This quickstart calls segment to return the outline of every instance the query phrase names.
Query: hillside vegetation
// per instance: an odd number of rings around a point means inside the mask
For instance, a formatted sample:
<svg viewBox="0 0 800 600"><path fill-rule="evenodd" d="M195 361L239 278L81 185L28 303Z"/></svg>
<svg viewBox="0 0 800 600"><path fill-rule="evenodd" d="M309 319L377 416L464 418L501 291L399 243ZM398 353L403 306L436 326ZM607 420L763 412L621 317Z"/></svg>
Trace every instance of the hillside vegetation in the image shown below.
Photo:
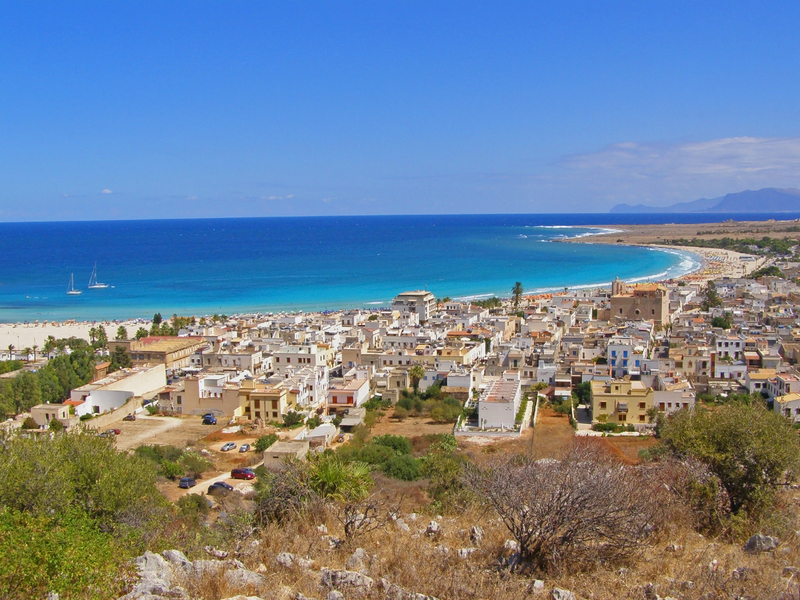
<svg viewBox="0 0 800 600"><path fill-rule="evenodd" d="M264 598L324 597L331 585L350 597L400 597L411 592L446 598L536 597L541 586L566 588L585 598L644 598L659 595L680 598L797 598L793 567L800 566L795 490L788 488L800 466L798 435L787 421L756 403L735 403L707 411L681 412L659 423L660 443L648 449L646 461L636 465L608 453L603 439L577 439L552 457L541 459L475 446L460 447L453 435L370 437L366 430L337 452L328 451L305 460L285 463L282 473L270 473L259 466L252 491L213 498L213 508L202 495L190 493L173 505L158 493L155 482L170 474L164 463L186 460L184 450L145 448L130 455L115 450L109 441L86 432L3 439L0 455L0 598L43 598L52 591L64 598L116 598L131 590L138 579L133 559L149 551L181 550L190 560L170 580L190 597L217 600L246 592ZM762 543L761 552L745 552L742 545L755 533L776 536ZM151 556L137 565L165 560Z"/></svg>

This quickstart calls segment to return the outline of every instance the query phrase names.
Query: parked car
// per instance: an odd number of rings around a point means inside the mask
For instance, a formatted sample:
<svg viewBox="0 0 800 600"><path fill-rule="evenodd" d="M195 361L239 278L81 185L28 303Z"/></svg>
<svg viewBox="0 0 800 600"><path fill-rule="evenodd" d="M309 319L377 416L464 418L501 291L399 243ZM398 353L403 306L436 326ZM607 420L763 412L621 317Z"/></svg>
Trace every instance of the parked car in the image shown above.
<svg viewBox="0 0 800 600"><path fill-rule="evenodd" d="M123 418L122 420L125 421L135 421L136 419L136 415L132 413L130 413L124 417Z"/></svg>
<svg viewBox="0 0 800 600"><path fill-rule="evenodd" d="M187 489L196 486L196 479L189 477L182 477L179 482L179 488Z"/></svg>
<svg viewBox="0 0 800 600"><path fill-rule="evenodd" d="M216 425L217 421L215 417L211 416L205 416L203 419L202 423L205 425Z"/></svg>
<svg viewBox="0 0 800 600"><path fill-rule="evenodd" d="M248 444L242 444L240 447L239 452L248 452L251 448L252 447Z"/></svg>
<svg viewBox="0 0 800 600"><path fill-rule="evenodd" d="M236 448L236 444L232 442L227 442L229 443L225 443L221 448L221 451L225 452L228 451L232 450Z"/></svg>
<svg viewBox="0 0 800 600"><path fill-rule="evenodd" d="M239 469L233 469L231 472L231 477L235 479L240 479L251 480L255 478L255 474L253 470L248 468L241 468Z"/></svg>
<svg viewBox="0 0 800 600"><path fill-rule="evenodd" d="M102 436L113 436L121 434L121 430L114 428L105 431L100 434Z"/></svg>
<svg viewBox="0 0 800 600"><path fill-rule="evenodd" d="M233 486L224 482L221 481L213 483L209 488L208 491L209 494L220 493L224 495L228 493L233 490Z"/></svg>

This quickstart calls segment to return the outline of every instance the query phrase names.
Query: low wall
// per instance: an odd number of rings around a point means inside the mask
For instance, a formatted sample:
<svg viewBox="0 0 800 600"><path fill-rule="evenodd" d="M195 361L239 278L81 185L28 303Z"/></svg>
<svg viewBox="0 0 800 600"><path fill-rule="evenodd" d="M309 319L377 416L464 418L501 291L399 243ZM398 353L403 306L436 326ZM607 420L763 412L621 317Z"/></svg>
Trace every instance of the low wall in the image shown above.
<svg viewBox="0 0 800 600"><path fill-rule="evenodd" d="M143 398L139 397L132 397L124 405L110 412L102 414L86 421L81 421L81 423L92 429L98 430L107 427L112 424L121 421L123 417L130 413L135 413L142 405Z"/></svg>

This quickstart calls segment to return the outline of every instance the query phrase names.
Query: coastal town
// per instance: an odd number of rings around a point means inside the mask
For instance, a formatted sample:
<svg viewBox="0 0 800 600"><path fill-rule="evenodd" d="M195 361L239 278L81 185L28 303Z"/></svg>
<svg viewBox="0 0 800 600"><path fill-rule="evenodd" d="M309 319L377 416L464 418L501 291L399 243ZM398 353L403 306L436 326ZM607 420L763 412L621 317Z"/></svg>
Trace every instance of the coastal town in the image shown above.
<svg viewBox="0 0 800 600"><path fill-rule="evenodd" d="M105 429L129 415L157 414L201 418L206 415L231 424L280 425L289 417L305 425L284 439L324 450L364 421L368 408L382 407L400 430L409 412L403 397L432 389L449 400L457 410L425 412L428 423L451 423L454 435L483 439L517 437L531 425L539 403L557 407L566 401L577 435L603 435L609 432L651 433L657 413L668 413L733 394L763 394L775 411L800 420L800 374L795 368L800 351L795 325L800 288L793 280L800 271L798 263L770 261L780 276L734 277L766 265L764 258L704 248L702 269L676 281L630 284L617 280L605 288L572 290L528 296L521 289L516 296L493 302L441 299L424 290L399 293L387 309L309 313L251 314L184 318L175 335L160 335L151 322L106 323L116 336L103 343L96 351L99 360L92 381L72 389L63 402L36 405L18 414L8 414L5 429L20 428L29 416L43 431L54 418L67 429L80 425ZM71 348L21 349L11 344L0 353L0 361L21 360L21 372L41 365ZM110 355L125 356L124 367L109 373ZM37 331L37 325L5 326L5 333ZM58 323L65 334L80 326ZM42 325L39 331L53 332L56 324Z"/></svg>
<svg viewBox="0 0 800 600"><path fill-rule="evenodd" d="M720 585L688 556L716 554L734 574L768 564L762 590L784 587L789 552L772 553L781 540L749 525L746 545L710 543L704 536L732 523L736 486L719 476L731 492L697 492L710 475L698 463L653 457L664 444L664 427L685 417L732 414L752 439L737 442L764 446L771 437L791 456L800 418L800 338L797 333L800 263L762 252L752 254L709 248L694 248L702 267L675 280L628 283L617 278L606 286L527 295L518 281L504 298L443 299L426 290L401 291L386 308L309 312L190 316L89 323L65 322L2 325L2 334L19 338L0 353L1 442L14 453L33 443L56 448L75 440L80 475L84 453L103 451L127 490L144 471L155 515L136 527L148 532L177 517L176 526L201 541L193 564L180 549L120 558L120 567L139 572L114 586L125 600L176 597L221 598L248 591L263 595L300 569L281 597L299 599L322 588L340 600L339 589L367 595L380 562L365 563L363 544L383 553L418 537L415 564L439 561L423 578L391 572L406 588L382 579L388 597L413 597L412 589L442 589L436 573L448 569L470 579L489 561L501 560L499 571L484 583L490 597L506 585L508 572L525 573L526 537L515 528L520 502L538 502L535 525L574 514L577 526L591 528L608 514L611 528L664 572L681 571L682 578L648 575L641 565L624 581L608 571L603 585L632 586L633 595L656 585L699 593ZM549 583L552 598L574 598L564 586L592 590L583 579L554 574L546 566L532 579L534 597ZM565 508L548 505L549 494L579 486L593 490ZM547 564L575 563L605 542L602 535ZM693 526L676 525L674 510L693 505ZM357 494L340 487L357 471L367 487ZM666 554L653 545L654 531L672 532ZM616 511L638 524L635 530L618 529ZM167 537L183 549L194 545L175 533ZM675 469L692 484L686 489L674 482ZM98 471L88 481L102 489L105 475ZM12 462L3 463L7 478L18 477ZM777 465L777 487L791 467ZM752 584L733 577L726 590ZM30 490L51 484L35 475ZM487 506L509 520L489 519ZM596 478L617 483L592 488ZM521 473L530 468L538 475L527 481ZM341 570L316 566L343 562ZM200 575L206 563L218 571ZM775 503L775 514L791 515ZM742 422L745 412L759 423ZM295 536L294 526L311 528ZM233 516L247 527L232 527Z"/></svg>

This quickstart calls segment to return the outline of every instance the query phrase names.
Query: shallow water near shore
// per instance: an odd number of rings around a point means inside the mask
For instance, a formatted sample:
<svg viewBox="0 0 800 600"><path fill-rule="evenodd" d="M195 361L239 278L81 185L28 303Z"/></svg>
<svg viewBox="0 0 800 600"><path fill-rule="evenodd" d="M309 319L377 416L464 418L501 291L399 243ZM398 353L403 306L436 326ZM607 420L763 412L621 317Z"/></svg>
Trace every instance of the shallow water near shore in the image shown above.
<svg viewBox="0 0 800 600"><path fill-rule="evenodd" d="M454 215L163 220L0 224L0 256L4 257L0 278L0 322L78 319L116 319L151 316L156 311L166 315L337 309L345 307L387 307L398 292L426 288L439 297L508 296L515 281L521 281L527 292L607 284L616 276L628 281L676 277L697 267L697 258L689 252L597 244L553 244L566 237L593 235L599 231L587 225L603 226L606 231L627 223L705 222L728 219L731 215L612 215L603 214L549 215ZM95 262L98 280L110 286L101 290L86 288ZM81 295L66 295L71 273ZM773 218L786 219L793 215L746 215L749 220Z"/></svg>

